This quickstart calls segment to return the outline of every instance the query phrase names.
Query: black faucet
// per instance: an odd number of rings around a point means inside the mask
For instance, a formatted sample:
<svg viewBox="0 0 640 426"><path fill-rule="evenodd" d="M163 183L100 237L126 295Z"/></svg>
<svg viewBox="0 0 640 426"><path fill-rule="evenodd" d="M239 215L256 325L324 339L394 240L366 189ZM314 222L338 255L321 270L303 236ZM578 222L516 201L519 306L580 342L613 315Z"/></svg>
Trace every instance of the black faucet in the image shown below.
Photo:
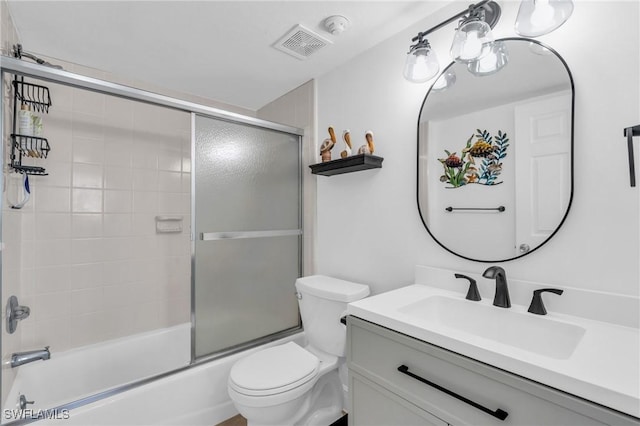
<svg viewBox="0 0 640 426"><path fill-rule="evenodd" d="M503 268L496 266L492 266L485 270L483 274L483 277L497 280L496 281L496 289L494 298L493 305L504 308L510 308L511 306L509 294L507 285L506 274Z"/></svg>
<svg viewBox="0 0 640 426"><path fill-rule="evenodd" d="M546 315L547 313L541 297L541 293L545 292L549 292L562 295L564 290L549 288L542 289L534 290L532 300L528 309L528 312L535 314L542 315Z"/></svg>
<svg viewBox="0 0 640 426"><path fill-rule="evenodd" d="M478 301L482 300L477 287L476 280L465 275L460 274L455 272L455 278L460 278L469 280L469 286L468 291L466 297L467 300Z"/></svg>

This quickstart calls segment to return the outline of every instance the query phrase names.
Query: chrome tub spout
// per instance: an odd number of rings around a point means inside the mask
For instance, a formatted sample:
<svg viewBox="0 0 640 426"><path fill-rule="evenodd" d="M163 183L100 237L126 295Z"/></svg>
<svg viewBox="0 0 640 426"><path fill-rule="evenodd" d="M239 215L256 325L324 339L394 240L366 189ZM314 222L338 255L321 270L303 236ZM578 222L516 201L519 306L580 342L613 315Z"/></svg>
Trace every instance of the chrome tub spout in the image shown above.
<svg viewBox="0 0 640 426"><path fill-rule="evenodd" d="M12 354L11 359L11 367L13 368L32 362L39 360L49 360L51 356L48 345L43 349L16 353Z"/></svg>

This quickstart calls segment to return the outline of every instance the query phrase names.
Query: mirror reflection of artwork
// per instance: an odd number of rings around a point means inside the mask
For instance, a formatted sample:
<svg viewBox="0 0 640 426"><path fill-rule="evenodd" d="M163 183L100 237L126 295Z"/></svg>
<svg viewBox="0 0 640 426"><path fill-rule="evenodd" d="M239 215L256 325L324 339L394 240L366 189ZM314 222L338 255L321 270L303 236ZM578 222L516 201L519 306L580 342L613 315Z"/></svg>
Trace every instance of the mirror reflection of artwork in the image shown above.
<svg viewBox="0 0 640 426"><path fill-rule="evenodd" d="M445 151L447 157L438 159L444 167L444 172L439 181L450 184L449 188L457 188L467 184L496 185L503 182L497 180L502 171L502 160L506 157L509 140L506 133L499 130L495 138L486 130L477 129L476 133L469 138L465 147L461 151L461 157L455 152Z"/></svg>
<svg viewBox="0 0 640 426"><path fill-rule="evenodd" d="M553 236L565 220L571 203L573 183L573 115L574 89L571 75L565 62L556 52L536 41L518 38L500 40L509 57L507 64L494 73L477 74L466 64L453 63L447 67L427 94L420 113L418 127L418 205L423 222L431 236L445 249L461 257L482 262L496 262L514 259L537 249Z"/></svg>

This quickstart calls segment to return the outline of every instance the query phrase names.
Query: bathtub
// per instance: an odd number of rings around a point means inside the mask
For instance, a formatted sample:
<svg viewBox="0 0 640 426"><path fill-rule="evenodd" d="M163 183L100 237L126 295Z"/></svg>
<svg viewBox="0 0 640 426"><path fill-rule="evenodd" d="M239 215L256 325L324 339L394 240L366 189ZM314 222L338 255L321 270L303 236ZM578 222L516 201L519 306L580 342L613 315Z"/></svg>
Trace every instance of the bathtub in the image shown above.
<svg viewBox="0 0 640 426"><path fill-rule="evenodd" d="M5 403L2 423L7 424L11 415L6 409L15 409L21 393L34 402L27 413L41 416L38 425L52 424L68 426L79 425L201 425L212 426L238 413L227 395L227 378L233 362L259 349L294 340L302 345L305 335L301 332L270 343L225 357L187 367L190 361L190 340L191 324L172 327L58 353L51 347L52 355L49 361L37 361L20 367ZM123 392L106 392L99 398L83 398L119 387L131 382L130 389ZM178 371L140 385L133 383L138 380L182 368ZM45 414L39 411L61 406L80 400L80 402Z"/></svg>

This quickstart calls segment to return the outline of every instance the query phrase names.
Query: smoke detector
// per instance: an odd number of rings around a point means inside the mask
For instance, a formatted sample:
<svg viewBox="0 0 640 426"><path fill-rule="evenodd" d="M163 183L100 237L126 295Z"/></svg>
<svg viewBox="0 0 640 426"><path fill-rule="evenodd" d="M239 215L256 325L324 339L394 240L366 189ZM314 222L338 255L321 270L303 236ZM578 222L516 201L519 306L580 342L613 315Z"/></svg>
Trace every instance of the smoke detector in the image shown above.
<svg viewBox="0 0 640 426"><path fill-rule="evenodd" d="M303 61L319 50L327 45L332 44L332 42L326 39L301 25L297 25L274 44L273 47L279 50L297 58Z"/></svg>
<svg viewBox="0 0 640 426"><path fill-rule="evenodd" d="M333 35L336 36L340 34L349 28L349 24L350 24L349 20L345 17L341 15L335 15L329 17L325 19L324 24L325 29Z"/></svg>

